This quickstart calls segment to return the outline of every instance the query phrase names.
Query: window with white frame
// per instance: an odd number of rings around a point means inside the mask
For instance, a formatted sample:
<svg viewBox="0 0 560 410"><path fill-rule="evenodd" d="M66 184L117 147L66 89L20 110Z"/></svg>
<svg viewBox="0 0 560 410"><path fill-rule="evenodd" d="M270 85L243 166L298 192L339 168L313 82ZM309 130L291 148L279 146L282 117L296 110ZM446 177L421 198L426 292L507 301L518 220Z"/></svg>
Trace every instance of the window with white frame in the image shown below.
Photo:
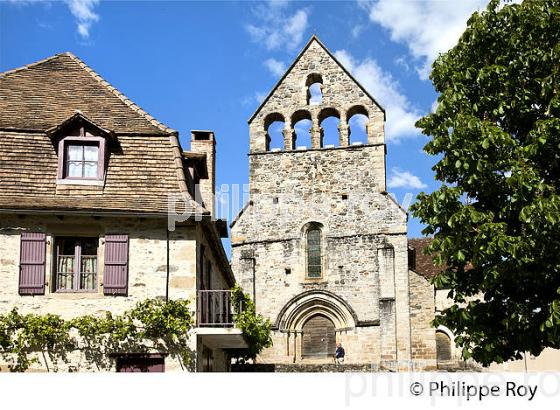
<svg viewBox="0 0 560 410"><path fill-rule="evenodd" d="M81 143L78 141L70 141L65 148L65 167L64 172L66 178L87 179L99 179L99 145L97 142Z"/></svg>

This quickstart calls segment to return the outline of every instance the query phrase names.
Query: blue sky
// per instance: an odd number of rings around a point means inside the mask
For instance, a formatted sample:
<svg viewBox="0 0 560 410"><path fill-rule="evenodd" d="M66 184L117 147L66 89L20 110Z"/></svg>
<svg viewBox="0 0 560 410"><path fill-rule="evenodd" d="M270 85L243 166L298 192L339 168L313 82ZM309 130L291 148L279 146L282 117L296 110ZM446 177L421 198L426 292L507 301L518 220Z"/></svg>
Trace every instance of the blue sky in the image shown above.
<svg viewBox="0 0 560 410"><path fill-rule="evenodd" d="M437 55L455 44L471 13L486 6L487 0L408 0L293 2L282 1L264 2L119 1L69 0L65 1L5 1L0 3L0 71L11 69L66 51L73 52L114 86L156 118L180 132L182 146L187 149L191 129L212 129L218 140L217 185L248 183L248 119L310 37L315 33L323 42L387 110L386 136L388 143L387 168L388 190L402 203L407 192L415 196L421 191L430 191L437 187L431 168L436 161L421 151L428 139L413 128L414 120L432 109L437 97L428 78L430 64ZM411 217L409 224L409 236L420 236L421 225Z"/></svg>

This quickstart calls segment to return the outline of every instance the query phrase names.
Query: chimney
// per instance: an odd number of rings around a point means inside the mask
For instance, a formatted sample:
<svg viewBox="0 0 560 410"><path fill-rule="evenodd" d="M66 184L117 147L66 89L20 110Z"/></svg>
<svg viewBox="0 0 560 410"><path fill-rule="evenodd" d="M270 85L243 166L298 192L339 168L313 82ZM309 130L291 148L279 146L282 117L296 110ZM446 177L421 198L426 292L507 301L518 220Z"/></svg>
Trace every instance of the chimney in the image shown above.
<svg viewBox="0 0 560 410"><path fill-rule="evenodd" d="M196 130L191 130L191 146L190 151L196 153L202 153L206 155L207 177L206 179L201 179L199 183L199 190L202 201L205 208L210 211L212 217L215 218L215 158L216 154L214 133L212 131Z"/></svg>

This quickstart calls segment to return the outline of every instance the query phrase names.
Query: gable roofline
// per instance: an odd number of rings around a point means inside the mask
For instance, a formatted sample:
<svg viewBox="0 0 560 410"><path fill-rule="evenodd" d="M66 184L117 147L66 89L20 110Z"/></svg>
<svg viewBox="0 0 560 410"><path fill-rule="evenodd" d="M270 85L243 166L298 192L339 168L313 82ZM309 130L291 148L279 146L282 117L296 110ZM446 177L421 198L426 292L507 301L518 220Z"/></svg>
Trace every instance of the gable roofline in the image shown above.
<svg viewBox="0 0 560 410"><path fill-rule="evenodd" d="M22 67L16 67L16 68L0 72L0 78L5 77L8 75L32 68L38 65L40 65L54 59L59 57L60 56L66 54L64 53L59 53L41 60L21 66Z"/></svg>
<svg viewBox="0 0 560 410"><path fill-rule="evenodd" d="M119 99L134 112L138 114L153 126L159 130L167 134L178 134L178 132L155 119L135 103L131 101L128 97L114 87L80 59L72 53L67 51L67 52L60 53L42 60L0 73L0 78L40 65L62 56L68 57L76 63L102 86L108 91Z"/></svg>
<svg viewBox="0 0 560 410"><path fill-rule="evenodd" d="M408 211L400 204L398 202L393 195L392 195L386 191L382 191L381 194L387 198L396 205L399 210L404 214L407 216L407 222L408 220Z"/></svg>
<svg viewBox="0 0 560 410"><path fill-rule="evenodd" d="M380 108L384 115L384 121L386 113L384 108L367 90L346 68L330 51L319 39L314 33L310 39L295 59L265 98L256 110L251 116L248 121L249 125L252 122L276 90L281 84L314 41L318 43L335 62L364 93L368 97Z"/></svg>

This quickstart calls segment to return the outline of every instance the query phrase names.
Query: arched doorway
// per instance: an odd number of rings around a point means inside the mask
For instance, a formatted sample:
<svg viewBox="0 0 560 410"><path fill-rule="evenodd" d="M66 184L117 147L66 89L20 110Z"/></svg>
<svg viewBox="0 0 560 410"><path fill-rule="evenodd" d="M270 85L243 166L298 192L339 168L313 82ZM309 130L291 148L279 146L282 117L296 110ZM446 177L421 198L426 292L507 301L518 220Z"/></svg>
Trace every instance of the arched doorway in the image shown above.
<svg viewBox="0 0 560 410"><path fill-rule="evenodd" d="M452 359L451 346L451 341L448 335L440 331L436 331L436 355L438 361L447 361Z"/></svg>
<svg viewBox="0 0 560 410"><path fill-rule="evenodd" d="M303 333L302 342L302 357L322 357L334 355L336 347L336 343L335 328L334 323L324 315L316 314L306 321L302 328Z"/></svg>

